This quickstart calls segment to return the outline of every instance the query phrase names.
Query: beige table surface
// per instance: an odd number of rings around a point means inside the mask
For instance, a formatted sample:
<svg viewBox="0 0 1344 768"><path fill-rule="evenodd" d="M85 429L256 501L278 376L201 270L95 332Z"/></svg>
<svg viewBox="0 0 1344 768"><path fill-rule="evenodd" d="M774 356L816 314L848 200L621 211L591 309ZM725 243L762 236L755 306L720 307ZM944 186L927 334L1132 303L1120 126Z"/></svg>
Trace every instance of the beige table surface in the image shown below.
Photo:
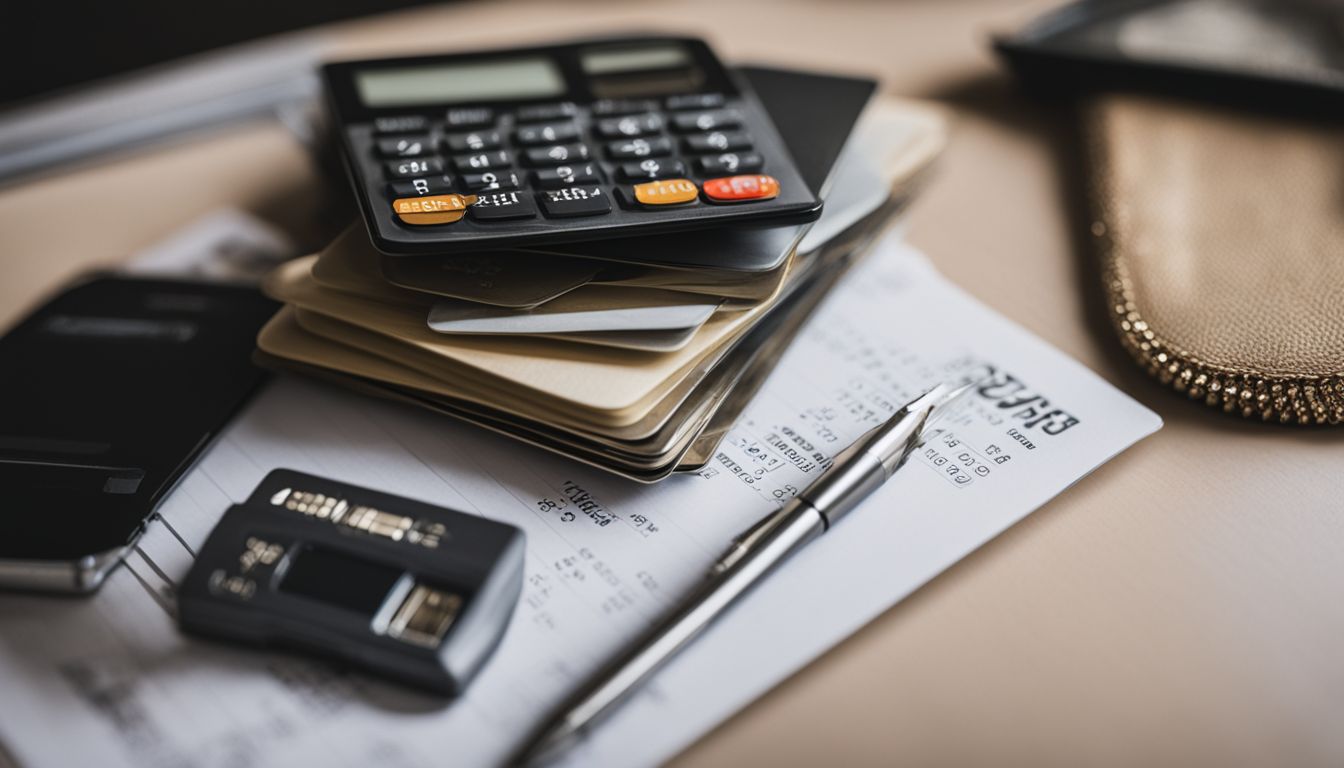
<svg viewBox="0 0 1344 768"><path fill-rule="evenodd" d="M1264 427L1209 411L1153 385L1120 355L1107 327L1098 324L1093 275L1072 234L1081 209L1067 155L1067 116L1027 104L998 70L985 45L989 32L1022 17L1015 4L980 2L719 2L472 3L396 14L332 27L335 48L364 54L520 42L601 30L672 29L706 35L726 58L878 74L891 94L942 100L955 114L953 137L938 176L914 209L909 236L952 280L1081 361L1162 415L1166 426L955 567L679 756L676 766L949 765L1344 765L1344 431ZM281 130L259 124L0 190L0 323L7 324L63 280L93 263L112 262L205 211L231 201L283 222L314 243L319 237L309 164Z"/></svg>

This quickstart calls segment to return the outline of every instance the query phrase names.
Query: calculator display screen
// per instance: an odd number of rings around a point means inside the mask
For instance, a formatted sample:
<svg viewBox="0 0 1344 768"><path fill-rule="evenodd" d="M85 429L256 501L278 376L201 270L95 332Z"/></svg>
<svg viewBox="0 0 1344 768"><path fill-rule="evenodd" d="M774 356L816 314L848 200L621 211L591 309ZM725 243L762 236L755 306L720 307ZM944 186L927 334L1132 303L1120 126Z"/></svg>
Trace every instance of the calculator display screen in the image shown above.
<svg viewBox="0 0 1344 768"><path fill-rule="evenodd" d="M550 58L538 56L459 64L448 64L413 67L368 69L355 72L354 77L360 100L369 108L398 107L428 104L449 104L488 100L523 99L557 97L566 93L567 87L560 70Z"/></svg>
<svg viewBox="0 0 1344 768"><path fill-rule="evenodd" d="M672 44L657 44L653 45L607 47L587 50L582 54L582 65L586 74L596 76L619 73L675 68L689 66L692 61L690 54L683 46Z"/></svg>
<svg viewBox="0 0 1344 768"><path fill-rule="evenodd" d="M586 49L580 53L580 62L593 94L600 98L622 98L636 96L653 96L697 91L704 86L704 74L686 47L673 43L605 46Z"/></svg>

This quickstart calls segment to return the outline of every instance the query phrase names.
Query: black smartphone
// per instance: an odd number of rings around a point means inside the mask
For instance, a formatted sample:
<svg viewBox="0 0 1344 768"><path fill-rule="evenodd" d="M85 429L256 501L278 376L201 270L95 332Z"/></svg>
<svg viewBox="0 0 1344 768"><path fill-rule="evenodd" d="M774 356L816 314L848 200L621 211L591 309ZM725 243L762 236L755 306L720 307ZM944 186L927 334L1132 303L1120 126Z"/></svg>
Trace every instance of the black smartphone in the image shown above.
<svg viewBox="0 0 1344 768"><path fill-rule="evenodd" d="M1329 0L1084 0L1047 12L1013 34L996 38L995 49L1025 82L1042 90L1072 93L1105 90L1137 90L1260 108L1306 110L1313 115L1344 113L1344 5Z"/></svg>
<svg viewBox="0 0 1344 768"><path fill-rule="evenodd" d="M92 592L135 542L165 496L267 375L250 361L257 333L279 306L251 287L97 275L81 280L30 315L0 339L0 493L6 532L0 538L0 587L49 591Z"/></svg>

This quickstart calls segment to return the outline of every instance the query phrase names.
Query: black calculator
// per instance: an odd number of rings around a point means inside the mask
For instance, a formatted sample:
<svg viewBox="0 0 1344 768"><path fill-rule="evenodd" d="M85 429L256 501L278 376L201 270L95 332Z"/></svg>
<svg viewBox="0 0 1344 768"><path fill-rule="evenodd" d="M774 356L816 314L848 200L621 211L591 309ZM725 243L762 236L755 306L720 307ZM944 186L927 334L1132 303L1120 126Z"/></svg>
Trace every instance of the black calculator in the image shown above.
<svg viewBox="0 0 1344 768"><path fill-rule="evenodd" d="M731 76L703 41L679 36L611 39L524 49L336 63L324 66L324 77L352 182L375 247L386 255L448 254L699 229L748 221L787 225L815 221L823 205L800 175L770 119L746 83Z"/></svg>

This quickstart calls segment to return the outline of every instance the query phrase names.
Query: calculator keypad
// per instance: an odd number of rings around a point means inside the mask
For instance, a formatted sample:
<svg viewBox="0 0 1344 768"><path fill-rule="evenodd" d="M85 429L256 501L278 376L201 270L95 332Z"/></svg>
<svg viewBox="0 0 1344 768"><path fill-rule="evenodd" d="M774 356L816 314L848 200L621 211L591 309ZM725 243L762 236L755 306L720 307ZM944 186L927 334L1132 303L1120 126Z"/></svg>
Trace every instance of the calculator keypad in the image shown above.
<svg viewBox="0 0 1344 768"><path fill-rule="evenodd" d="M373 152L381 161L389 199L398 220L406 224L454 223L465 216L477 222L511 221L535 217L562 218L610 214L613 195L628 209L656 211L703 203L732 204L771 199L780 193L777 180L761 174L768 162L755 148L741 112L726 105L721 93L672 96L662 103L646 99L605 99L582 107L568 102L528 106L500 114L486 107L450 108L438 123L422 115L386 116L374 120ZM471 198L476 201L460 209L453 203ZM585 125L580 118L585 107L590 118Z"/></svg>

